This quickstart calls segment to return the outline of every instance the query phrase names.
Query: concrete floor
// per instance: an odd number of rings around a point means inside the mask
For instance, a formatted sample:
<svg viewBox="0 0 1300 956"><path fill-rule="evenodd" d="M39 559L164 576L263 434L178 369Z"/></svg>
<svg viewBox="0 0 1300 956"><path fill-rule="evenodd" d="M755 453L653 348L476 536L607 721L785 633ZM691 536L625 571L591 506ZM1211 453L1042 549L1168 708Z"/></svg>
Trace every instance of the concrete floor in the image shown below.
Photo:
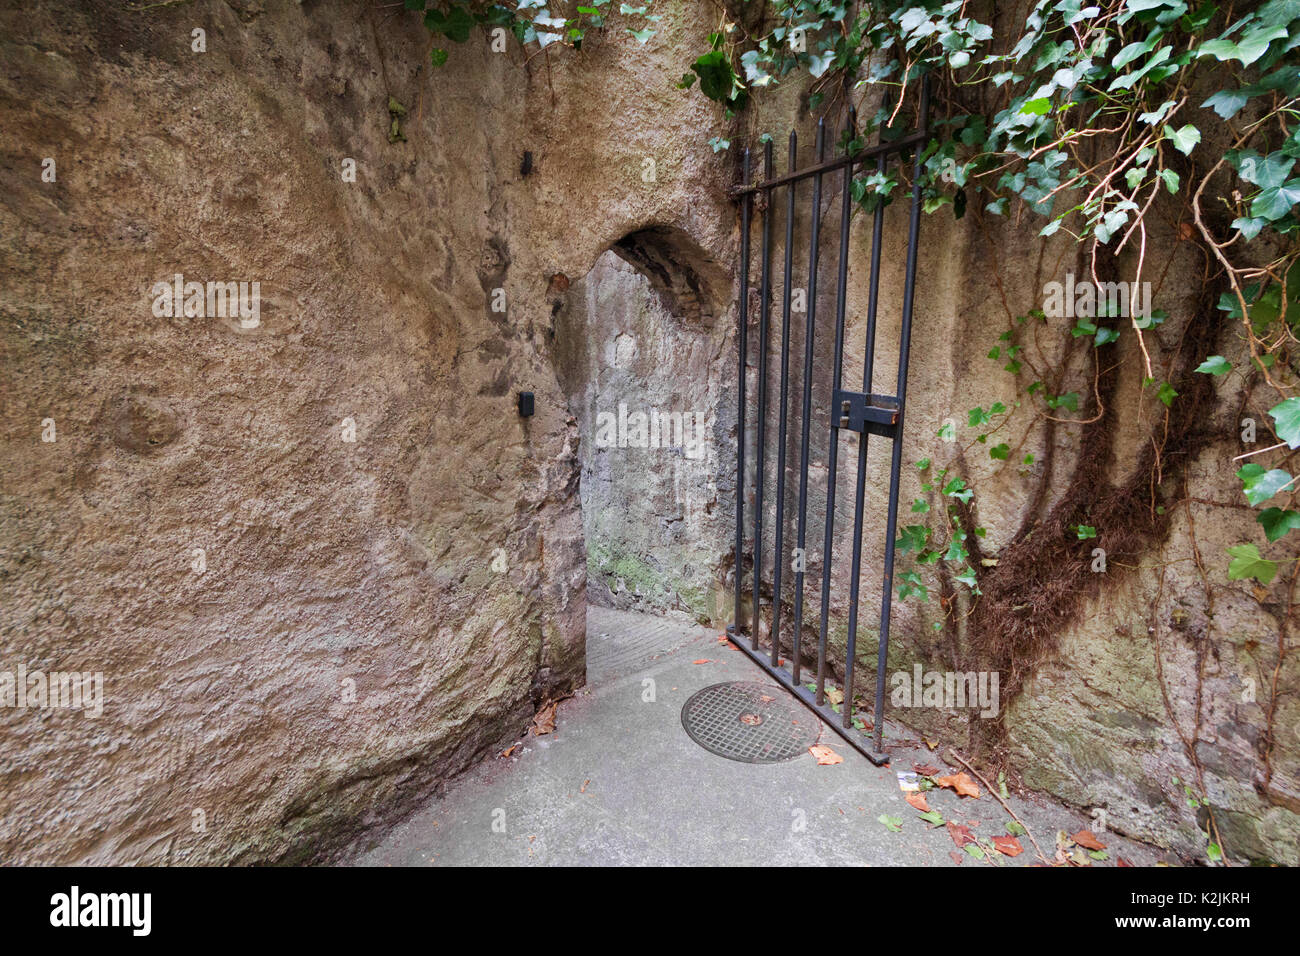
<svg viewBox="0 0 1300 956"><path fill-rule="evenodd" d="M955 844L945 827L931 828L905 800L896 774L919 762L944 767L942 746L932 753L922 743L899 743L902 728L887 723L886 742L893 758L890 767L877 768L824 727L821 741L843 757L843 764L818 765L810 753L775 764L746 764L711 754L687 737L681 722L681 707L694 692L716 682L739 680L776 684L736 649L718 642L717 632L637 614L592 607L588 619L589 687L560 706L554 734L527 737L511 756L486 760L450 785L444 798L433 800L351 858L355 865L893 865L954 866ZM928 792L929 805L945 818L968 826L982 841L1003 833L1010 816L990 794L961 799L950 790ZM1074 833L1092 825L1084 815L1038 796L1012 797L1009 802L1049 856L1054 854L1057 830ZM1114 866L1117 855L1140 867L1164 858L1158 850L1102 832L1111 860L1093 865ZM1020 837L1026 852L998 863L1028 866L1038 860L1029 839ZM903 821L896 833L877 820L884 814ZM986 867L988 863L961 853L964 867Z"/></svg>

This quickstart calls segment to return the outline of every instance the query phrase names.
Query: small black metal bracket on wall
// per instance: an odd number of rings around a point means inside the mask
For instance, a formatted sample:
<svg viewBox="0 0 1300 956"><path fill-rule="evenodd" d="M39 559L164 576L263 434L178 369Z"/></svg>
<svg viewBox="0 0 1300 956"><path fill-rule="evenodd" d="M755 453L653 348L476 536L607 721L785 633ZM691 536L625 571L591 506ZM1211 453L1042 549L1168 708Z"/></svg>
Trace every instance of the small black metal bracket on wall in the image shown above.
<svg viewBox="0 0 1300 956"><path fill-rule="evenodd" d="M741 205L741 255L738 312L738 413L735 557L735 622L728 628L737 646L875 765L890 760L883 747L884 706L905 406L921 206L922 151L929 138L929 77L921 79L916 131L827 160L825 120L818 121L815 163L796 170L796 134L790 133L788 172L774 175L771 142L764 145L762 182L752 183L750 151L743 156L743 185L735 191ZM806 542L814 342L817 325L817 285L823 176L842 173L838 272L827 465L827 480L815 690L804 686L801 679L804 582L802 563L795 563L789 667L781 657L782 576L788 557L784 546L793 243L797 184L812 179L803 365L795 550L803 556ZM842 387L853 170L874 161L875 171L885 173L891 158L913 151L913 175L895 394L873 393L884 209L878 205L873 214L864 366L861 392ZM859 732L854 723L854 691L868 443L870 435L888 439L892 445L872 736ZM770 647L759 647L764 536L763 531L768 405L768 364L773 210L781 189L786 199L775 504ZM828 635L839 441L843 431L859 433L842 708L839 713L827 705ZM761 234L757 408L749 408L747 388L751 231L756 196L760 196ZM747 629L742 617L745 571L746 422L752 417L756 423L753 530L752 619ZM855 119L850 111L843 142L855 139Z"/></svg>

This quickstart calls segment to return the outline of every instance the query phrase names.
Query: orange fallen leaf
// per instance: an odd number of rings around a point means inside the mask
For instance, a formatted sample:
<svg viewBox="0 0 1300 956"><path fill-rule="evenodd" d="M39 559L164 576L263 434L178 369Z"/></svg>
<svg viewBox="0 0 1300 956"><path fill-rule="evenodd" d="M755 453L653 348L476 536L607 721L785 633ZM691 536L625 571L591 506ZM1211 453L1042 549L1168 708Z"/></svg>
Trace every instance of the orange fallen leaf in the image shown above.
<svg viewBox="0 0 1300 956"><path fill-rule="evenodd" d="M1023 848L1016 837L1008 835L1004 836L993 836L992 842L996 849L1003 854L1010 857L1016 856L1023 852Z"/></svg>
<svg viewBox="0 0 1300 956"><path fill-rule="evenodd" d="M914 771L923 776L932 777L938 772L938 768L927 764L913 764Z"/></svg>
<svg viewBox="0 0 1300 956"><path fill-rule="evenodd" d="M520 745L518 743L501 752L499 756L502 758L507 758L511 756L519 749Z"/></svg>
<svg viewBox="0 0 1300 956"><path fill-rule="evenodd" d="M1133 864L1124 857L1117 857L1116 863L1117 867L1133 867Z"/></svg>
<svg viewBox="0 0 1300 956"><path fill-rule="evenodd" d="M843 757L833 751L830 747L818 744L809 747L809 752L816 758L818 765L831 765L838 764L843 762Z"/></svg>
<svg viewBox="0 0 1300 956"><path fill-rule="evenodd" d="M698 665L710 663L715 662L709 659L699 659L694 661L693 660L693 664Z"/></svg>
<svg viewBox="0 0 1300 956"><path fill-rule="evenodd" d="M537 711L532 725L532 729L535 736L550 734L555 730L557 702L552 701Z"/></svg>
<svg viewBox="0 0 1300 956"><path fill-rule="evenodd" d="M980 794L978 787L966 772L959 773L935 778L936 785L945 788L951 788L960 795L978 798Z"/></svg>
<svg viewBox="0 0 1300 956"><path fill-rule="evenodd" d="M777 698L764 694L760 694L760 700L765 703L772 702Z"/></svg>
<svg viewBox="0 0 1300 956"><path fill-rule="evenodd" d="M966 826L948 821L945 826L957 847L961 848L969 844L978 842L974 836Z"/></svg>
<svg viewBox="0 0 1300 956"><path fill-rule="evenodd" d="M1101 843L1095 835L1090 830L1081 830L1072 836L1073 841L1080 846L1090 850L1099 851L1105 849L1105 844Z"/></svg>
<svg viewBox="0 0 1300 956"><path fill-rule="evenodd" d="M916 809L924 813L929 813L931 808L928 805L925 794L917 792L905 793L905 800Z"/></svg>

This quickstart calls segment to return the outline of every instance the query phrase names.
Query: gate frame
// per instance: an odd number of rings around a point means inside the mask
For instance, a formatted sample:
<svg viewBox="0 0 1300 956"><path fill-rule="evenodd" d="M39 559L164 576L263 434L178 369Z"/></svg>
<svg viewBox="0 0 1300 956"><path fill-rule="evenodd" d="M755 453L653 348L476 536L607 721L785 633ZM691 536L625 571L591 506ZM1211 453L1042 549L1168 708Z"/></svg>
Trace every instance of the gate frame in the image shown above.
<svg viewBox="0 0 1300 956"><path fill-rule="evenodd" d="M879 766L890 762L883 746L884 704L905 406L922 192L922 154L929 137L930 77L921 78L916 128L912 133L830 159L825 159L825 118L818 120L815 163L796 170L797 137L790 132L788 172L774 176L771 140L763 146L763 180L752 184L750 149L743 153L742 185L732 193L741 202L741 270L739 286L737 462L734 619L726 629L732 643L810 709L851 746ZM823 174L843 169L828 472L816 686L815 694L800 684L804 571L796 571L790 668L782 666L780 652L788 377L793 225L797 184L813 179L807 310L806 314L796 549L805 546L811 394ZM873 212L871 261L862 392L843 390L842 373L853 169L875 158L877 172L884 172L891 156L914 149L912 190L895 396L872 392L884 204ZM754 196L762 194L759 360L753 559L753 623L761 622L761 582L770 291L771 221L775 192L784 186L787 196L784 260L776 517L770 654L760 652L758 627L751 625L748 645L743 641L745 444L751 233ZM853 670L855 661L868 440L870 433L892 440L892 450L872 739L853 728ZM842 714L836 714L825 702L826 659L839 437L841 429L859 432L849 613ZM845 127L846 141L852 142L857 128L851 107Z"/></svg>

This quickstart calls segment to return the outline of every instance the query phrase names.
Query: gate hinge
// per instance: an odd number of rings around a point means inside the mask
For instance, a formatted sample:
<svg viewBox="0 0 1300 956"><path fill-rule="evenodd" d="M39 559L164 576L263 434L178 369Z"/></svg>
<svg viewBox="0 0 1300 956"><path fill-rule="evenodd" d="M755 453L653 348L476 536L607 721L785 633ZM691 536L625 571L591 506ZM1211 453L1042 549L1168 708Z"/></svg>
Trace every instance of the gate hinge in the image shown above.
<svg viewBox="0 0 1300 956"><path fill-rule="evenodd" d="M840 389L835 391L832 406L832 427L879 435L893 439L898 437L901 412L899 400L893 396L848 391Z"/></svg>

